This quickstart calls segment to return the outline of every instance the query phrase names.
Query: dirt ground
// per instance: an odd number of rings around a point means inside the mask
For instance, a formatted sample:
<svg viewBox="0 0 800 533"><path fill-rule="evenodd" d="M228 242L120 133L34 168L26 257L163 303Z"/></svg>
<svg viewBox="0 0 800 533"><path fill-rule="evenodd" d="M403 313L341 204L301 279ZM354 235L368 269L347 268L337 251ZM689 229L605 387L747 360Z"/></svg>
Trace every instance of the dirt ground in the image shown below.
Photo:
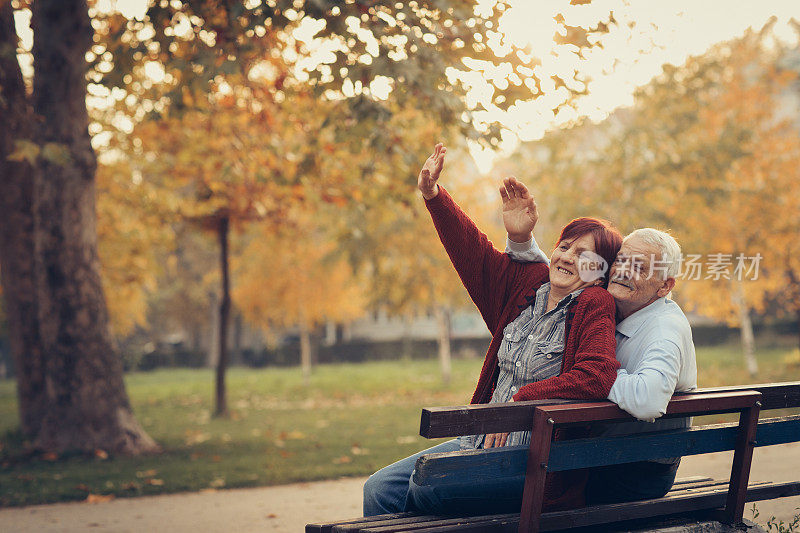
<svg viewBox="0 0 800 533"><path fill-rule="evenodd" d="M5 509L0 510L0 531L17 532L131 532L152 531L189 532L193 533L222 531L241 532L301 532L306 523L360 516L361 510L361 491L365 478L348 478L337 480L250 489L240 489L113 500L105 503L69 503ZM800 479L800 443L755 449L751 481L791 481ZM729 475L732 456L730 452L683 458L678 477L701 475L722 479ZM758 503L760 516L756 521L763 525L771 515L788 522L800 510L800 496ZM745 513L745 518L752 518L750 503Z"/></svg>

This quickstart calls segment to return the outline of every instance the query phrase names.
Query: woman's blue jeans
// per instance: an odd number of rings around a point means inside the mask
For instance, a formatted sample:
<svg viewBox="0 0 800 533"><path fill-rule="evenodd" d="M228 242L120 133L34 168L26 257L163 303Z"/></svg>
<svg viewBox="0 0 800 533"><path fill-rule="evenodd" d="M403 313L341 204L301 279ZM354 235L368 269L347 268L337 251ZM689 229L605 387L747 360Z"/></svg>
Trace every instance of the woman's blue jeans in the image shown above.
<svg viewBox="0 0 800 533"><path fill-rule="evenodd" d="M474 479L463 483L432 486L421 486L414 483L412 478L416 461L421 455L456 451L460 449L459 440L451 440L433 447L401 460L380 470L368 478L364 488L364 516L411 511L427 514L487 514L519 511L524 483L524 476L486 479Z"/></svg>

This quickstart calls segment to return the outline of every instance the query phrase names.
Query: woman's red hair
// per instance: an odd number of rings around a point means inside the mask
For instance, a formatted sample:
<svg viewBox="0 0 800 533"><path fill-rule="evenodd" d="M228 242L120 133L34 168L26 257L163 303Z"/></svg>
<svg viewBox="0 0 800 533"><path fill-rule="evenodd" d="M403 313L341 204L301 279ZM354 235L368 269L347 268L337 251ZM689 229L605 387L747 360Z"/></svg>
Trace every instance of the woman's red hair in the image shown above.
<svg viewBox="0 0 800 533"><path fill-rule="evenodd" d="M573 240L581 237L587 234L591 234L593 238L595 246L595 252L605 260L609 269L616 259L617 254L621 247L623 238L620 232L613 224L606 220L590 217L581 217L573 220L563 228L557 244L565 240ZM608 283L608 269L603 278L603 288L607 287Z"/></svg>

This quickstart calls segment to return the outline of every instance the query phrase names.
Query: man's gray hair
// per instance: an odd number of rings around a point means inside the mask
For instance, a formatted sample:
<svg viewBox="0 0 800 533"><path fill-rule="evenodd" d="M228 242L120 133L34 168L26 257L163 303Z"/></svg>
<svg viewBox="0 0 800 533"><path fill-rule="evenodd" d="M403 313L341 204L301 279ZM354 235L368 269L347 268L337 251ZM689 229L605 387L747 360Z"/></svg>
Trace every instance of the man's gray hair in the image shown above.
<svg viewBox="0 0 800 533"><path fill-rule="evenodd" d="M657 271L661 272L664 279L677 276L680 268L681 254L681 248L677 241L667 232L651 228L641 228L633 231L624 238L623 242L635 237L639 238L643 242L655 248L660 254Z"/></svg>

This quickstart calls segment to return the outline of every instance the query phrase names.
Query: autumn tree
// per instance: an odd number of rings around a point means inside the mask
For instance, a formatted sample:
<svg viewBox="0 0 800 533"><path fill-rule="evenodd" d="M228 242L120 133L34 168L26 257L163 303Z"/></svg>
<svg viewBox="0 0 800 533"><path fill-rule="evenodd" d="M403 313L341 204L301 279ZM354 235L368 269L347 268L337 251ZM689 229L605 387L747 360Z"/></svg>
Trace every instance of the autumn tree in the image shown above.
<svg viewBox="0 0 800 533"><path fill-rule="evenodd" d="M305 385L309 384L312 364L311 335L314 328L328 321L346 322L362 315L364 310L365 290L359 286L350 266L337 250L336 244L327 233L325 217L313 212L305 212L292 223L278 227L262 225L255 228L251 239L235 262L236 280L233 295L239 306L246 321L264 330L299 328L301 365Z"/></svg>
<svg viewBox="0 0 800 533"><path fill-rule="evenodd" d="M453 311L467 307L469 300L438 238L416 187L416 177L423 162L438 140L454 141L447 165L448 185L452 184L460 192L459 199L474 216L485 188L463 142L456 141L456 133L443 127L420 110L399 110L392 115L386 127L395 134L396 142L381 153L381 157L373 157L368 150L360 160L369 170L361 170L363 185L353 188L341 215L332 223L337 240L367 288L367 304L372 310L383 309L397 316L434 315L438 326L438 353L444 382L450 381L451 321Z"/></svg>
<svg viewBox="0 0 800 533"><path fill-rule="evenodd" d="M262 219L267 225L283 218L297 190L299 166L305 157L306 146L311 144L308 132L318 130L301 119L301 107L307 117L311 117L313 100L309 95L298 94L292 99L293 113L284 112L268 93L254 93L253 87L245 91L238 87L230 94L219 92L209 95L181 113L168 111L156 120L145 120L137 124L131 135L124 138L118 145L133 168L143 176L143 180L158 188L159 194L168 197L166 218L191 225L215 236L219 246L220 312L216 390L216 414L226 415L225 373L228 357L228 325L231 307L230 286L230 242L232 229Z"/></svg>
<svg viewBox="0 0 800 533"><path fill-rule="evenodd" d="M0 94L4 107L4 128L0 164L11 179L0 182L0 197L20 201L10 212L3 209L2 272L9 318L15 331L11 333L13 354L18 364L18 389L22 427L37 447L57 451L72 449L92 450L97 449L133 454L157 450L157 446L134 419L122 379L122 365L113 347L108 326L108 313L100 279L97 246L95 203L95 155L90 142L86 104L86 55L93 41L87 3L81 0L58 1L38 0L31 5L31 24L35 35L32 52L34 69L31 93L26 92L16 55L18 41L13 22L14 7L8 0L0 3L2 66L3 81Z"/></svg>
<svg viewBox="0 0 800 533"><path fill-rule="evenodd" d="M36 282L33 277L36 257L36 229L33 214L35 198L34 185L40 174L35 162L23 157L11 158L22 146L34 146L35 134L33 108L26 89L16 56L18 45L12 4L0 1L0 94L0 112L4 125L0 130L0 214L0 269L9 335L9 342L16 369L18 385L17 389L21 426L25 435L34 436L38 433L47 408L42 338L39 326L39 301Z"/></svg>
<svg viewBox="0 0 800 533"><path fill-rule="evenodd" d="M101 275L107 298L112 336L120 338L132 333L135 329L148 327L148 307L157 287L157 281L163 274L162 258L174 247L175 236L170 225L166 224L168 216L156 189L149 183L131 179L131 166L120 160L113 160L104 163L101 158L97 173L98 252L101 266Z"/></svg>

